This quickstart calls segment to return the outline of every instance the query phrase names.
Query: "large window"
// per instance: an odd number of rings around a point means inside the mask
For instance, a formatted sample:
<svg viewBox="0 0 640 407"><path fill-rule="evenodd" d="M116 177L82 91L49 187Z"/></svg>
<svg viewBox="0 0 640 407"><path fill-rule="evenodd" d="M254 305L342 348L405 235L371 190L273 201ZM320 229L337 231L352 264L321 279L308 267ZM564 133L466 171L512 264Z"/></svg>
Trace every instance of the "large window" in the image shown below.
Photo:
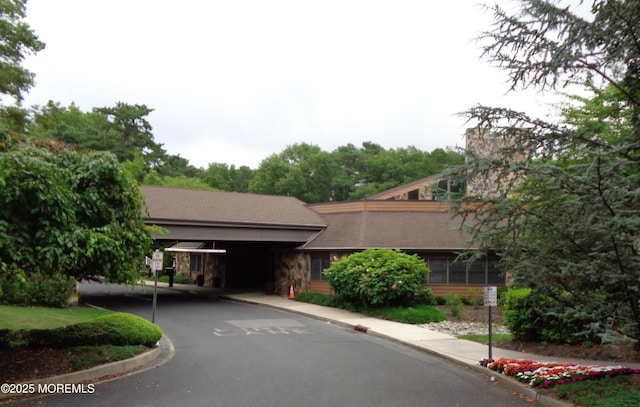
<svg viewBox="0 0 640 407"><path fill-rule="evenodd" d="M456 262L454 258L428 258L427 263L430 270L428 281L429 284L485 284L505 285L505 278L498 267L499 259L482 259L469 263L460 260Z"/></svg>
<svg viewBox="0 0 640 407"><path fill-rule="evenodd" d="M330 266L330 259L329 255L311 255L311 280L326 280L323 274L324 270Z"/></svg>
<svg viewBox="0 0 640 407"><path fill-rule="evenodd" d="M429 283L436 284L447 284L447 271L448 259L440 259L434 258L428 260L428 265L430 272L428 275L428 279Z"/></svg>
<svg viewBox="0 0 640 407"><path fill-rule="evenodd" d="M190 256L190 272L193 273L201 273L203 270L203 255L201 254L195 254L191 253Z"/></svg>

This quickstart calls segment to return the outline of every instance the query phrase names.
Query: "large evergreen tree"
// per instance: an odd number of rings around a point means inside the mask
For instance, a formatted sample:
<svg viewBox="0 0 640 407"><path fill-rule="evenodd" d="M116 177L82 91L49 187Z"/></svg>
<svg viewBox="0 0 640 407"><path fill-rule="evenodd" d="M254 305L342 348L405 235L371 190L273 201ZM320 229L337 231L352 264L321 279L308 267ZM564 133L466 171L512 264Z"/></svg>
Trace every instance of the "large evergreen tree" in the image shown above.
<svg viewBox="0 0 640 407"><path fill-rule="evenodd" d="M581 84L592 93L588 97L572 98L579 103L564 109L562 121L551 123L505 108L479 106L466 112L467 117L478 123L479 129L506 146L487 157L469 149L466 163L452 173L468 182L483 177L495 177L497 189L477 195L468 195L458 201L453 210L462 215L480 251L499 250L506 270L512 273L516 284L533 288L533 304L541 314L566 321L556 339L574 342L576 338L610 340L620 333L640 340L640 1L596 0L589 9L586 4L567 6L550 1L522 0L517 14L511 14L497 6L491 7L494 17L493 29L482 36L485 57L510 75L512 89L532 87L544 91L553 91L563 86Z"/></svg>

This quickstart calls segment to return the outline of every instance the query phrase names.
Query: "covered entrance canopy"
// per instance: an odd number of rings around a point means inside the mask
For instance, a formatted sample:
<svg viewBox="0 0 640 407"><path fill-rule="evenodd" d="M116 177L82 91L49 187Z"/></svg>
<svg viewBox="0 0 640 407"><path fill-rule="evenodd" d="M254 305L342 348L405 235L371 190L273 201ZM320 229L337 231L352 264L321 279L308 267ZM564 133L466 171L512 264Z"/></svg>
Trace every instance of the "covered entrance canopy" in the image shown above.
<svg viewBox="0 0 640 407"><path fill-rule="evenodd" d="M274 252L293 249L305 244L326 228L326 223L320 215L295 198L230 192L182 189L153 186L141 186L148 212L144 222L163 228L165 233L154 234L154 240L175 242L171 251L178 253L201 253L205 255L219 253L199 250L224 250L225 254L216 257L214 266L224 271L227 287L260 287L273 276ZM201 243L202 247L194 247Z"/></svg>
<svg viewBox="0 0 640 407"><path fill-rule="evenodd" d="M165 251L174 252L199 253L215 253L222 254L226 253L226 249L213 249L205 248L205 242L180 242L170 247L165 249Z"/></svg>

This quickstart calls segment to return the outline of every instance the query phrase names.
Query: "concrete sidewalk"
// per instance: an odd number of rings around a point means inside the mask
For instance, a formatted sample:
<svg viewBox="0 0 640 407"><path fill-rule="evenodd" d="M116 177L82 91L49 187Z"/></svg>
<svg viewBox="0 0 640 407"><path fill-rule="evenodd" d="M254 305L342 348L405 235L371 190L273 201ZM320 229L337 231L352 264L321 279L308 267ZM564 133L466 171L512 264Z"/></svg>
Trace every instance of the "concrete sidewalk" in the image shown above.
<svg viewBox="0 0 640 407"><path fill-rule="evenodd" d="M428 351L464 365L476 366L481 359L489 356L489 346L475 342L459 339L454 336L418 326L379 319L344 310L300 302L280 296L255 293L232 293L223 295L225 298L277 308L331 322L363 331L390 340L405 344L420 350ZM497 359L502 357L517 359L530 359L540 361L566 362L605 366L621 364L608 361L582 360L551 357L508 350L492 347L492 358ZM623 364L629 367L640 368L639 364Z"/></svg>

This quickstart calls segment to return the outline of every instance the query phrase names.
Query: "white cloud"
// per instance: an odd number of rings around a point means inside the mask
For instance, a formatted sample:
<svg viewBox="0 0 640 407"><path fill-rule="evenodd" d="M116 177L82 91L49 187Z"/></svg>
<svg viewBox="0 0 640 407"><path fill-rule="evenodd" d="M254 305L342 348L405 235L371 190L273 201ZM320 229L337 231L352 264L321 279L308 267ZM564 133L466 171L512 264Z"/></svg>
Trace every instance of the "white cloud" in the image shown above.
<svg viewBox="0 0 640 407"><path fill-rule="evenodd" d="M37 84L27 97L26 104L43 104L50 99L69 105L73 100L81 109L112 105L118 101L144 104L156 110L149 117L156 141L163 143L168 152L187 158L193 165L204 167L213 161L256 168L262 159L292 144L302 142L314 143L328 151L342 145L372 140L388 149L412 145L427 151L462 143L465 121L454 114L479 103L529 107L539 96L504 97L506 77L478 59L480 51L472 41L482 29L488 29L489 16L483 15L474 0L449 2L403 1L304 1L210 1L186 0L180 2L156 0L29 0L26 20L48 47L24 64L37 75Z"/></svg>

